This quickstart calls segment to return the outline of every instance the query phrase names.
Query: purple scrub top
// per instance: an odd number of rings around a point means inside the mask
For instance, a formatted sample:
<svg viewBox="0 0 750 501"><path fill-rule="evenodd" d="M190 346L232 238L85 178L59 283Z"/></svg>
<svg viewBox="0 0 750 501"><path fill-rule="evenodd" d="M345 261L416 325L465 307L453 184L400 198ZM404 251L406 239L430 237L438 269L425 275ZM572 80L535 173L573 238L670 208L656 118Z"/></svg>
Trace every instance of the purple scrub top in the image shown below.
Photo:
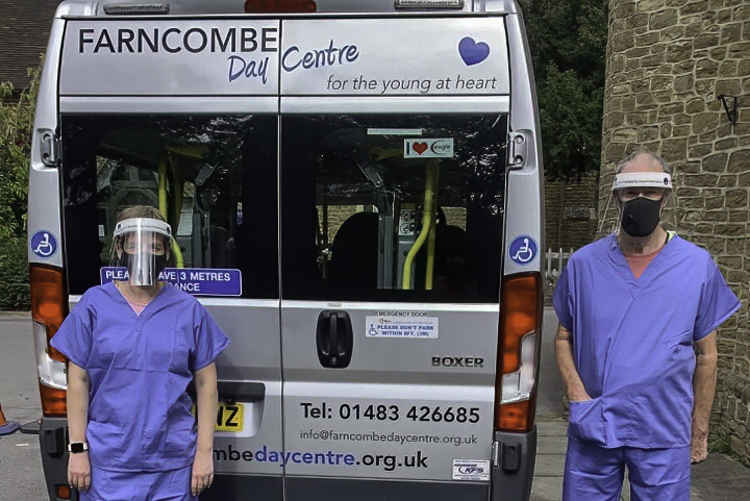
<svg viewBox="0 0 750 501"><path fill-rule="evenodd" d="M570 331L573 359L591 401L571 402L569 434L579 439L595 442L604 447L672 448L690 446L693 403L693 378L695 363L693 343L707 336L740 307L740 302L728 286L710 255L704 250L677 236L673 237L651 261L639 279L634 277L614 235L610 235L584 247L573 254L559 279L554 296L554 306L561 325Z"/></svg>
<svg viewBox="0 0 750 501"><path fill-rule="evenodd" d="M89 405L86 435L91 463L98 468L116 471L162 471L178 469L191 465L195 454L196 440L195 419L191 413L192 400L185 391L195 372L208 365L228 346L229 340L196 298L166 284L140 314L136 314L113 283L88 289L52 339L51 344L77 365L86 370L89 377Z"/></svg>

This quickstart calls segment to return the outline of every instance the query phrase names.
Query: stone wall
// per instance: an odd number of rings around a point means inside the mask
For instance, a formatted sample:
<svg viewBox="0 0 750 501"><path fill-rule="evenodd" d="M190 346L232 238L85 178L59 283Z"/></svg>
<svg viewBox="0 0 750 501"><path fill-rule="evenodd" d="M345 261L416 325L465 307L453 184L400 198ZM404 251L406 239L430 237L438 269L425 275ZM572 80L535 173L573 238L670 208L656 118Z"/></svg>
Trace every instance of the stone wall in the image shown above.
<svg viewBox="0 0 750 501"><path fill-rule="evenodd" d="M641 146L660 154L674 167L676 195L665 221L683 236L711 252L728 282L743 303L742 309L719 329L719 378L712 416L711 447L729 449L750 466L750 208L748 200L750 188L750 0L610 0L603 133L601 181L599 192L600 217L612 228L615 216L614 207L604 212L616 162L629 152ZM718 98L721 94L739 97L738 123L732 127Z"/></svg>

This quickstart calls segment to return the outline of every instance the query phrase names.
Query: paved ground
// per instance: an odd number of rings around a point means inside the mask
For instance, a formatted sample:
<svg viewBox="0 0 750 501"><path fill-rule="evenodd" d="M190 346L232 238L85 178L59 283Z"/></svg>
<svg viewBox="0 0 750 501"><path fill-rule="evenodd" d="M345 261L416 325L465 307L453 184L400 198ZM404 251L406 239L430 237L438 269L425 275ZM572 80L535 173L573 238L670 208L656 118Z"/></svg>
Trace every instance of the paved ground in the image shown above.
<svg viewBox="0 0 750 501"><path fill-rule="evenodd" d="M692 467L692 478L691 501L739 501L750 498L750 470L728 456L721 454L711 454L707 460ZM563 419L547 419L538 422L539 443L537 452L535 476L532 489L532 501L557 501L561 499L563 470L567 440L566 433L566 424ZM626 501L630 500L629 490L626 481L622 499Z"/></svg>
<svg viewBox="0 0 750 501"><path fill-rule="evenodd" d="M552 311L548 308L545 312L545 324L540 372L540 393L538 401L539 442L532 496L532 501L560 501L565 448L567 443L565 422L561 416L560 394L561 388L554 361L553 338L556 321ZM8 419L24 423L37 418L40 414L35 362L29 317L0 313L0 403ZM0 438L0 500L27 501L46 500L41 467L38 436L18 433ZM750 491L750 470L724 455L714 453L707 461L693 468L692 501L737 501L748 499ZM623 499L630 500L626 491Z"/></svg>
<svg viewBox="0 0 750 501"><path fill-rule="evenodd" d="M7 420L25 423L36 419L41 415L37 378L36 365L31 334L31 322L28 316L10 315L6 313L0 313L0 402ZM18 433L0 437L0 500L34 501L43 499L46 489L43 482L38 436Z"/></svg>

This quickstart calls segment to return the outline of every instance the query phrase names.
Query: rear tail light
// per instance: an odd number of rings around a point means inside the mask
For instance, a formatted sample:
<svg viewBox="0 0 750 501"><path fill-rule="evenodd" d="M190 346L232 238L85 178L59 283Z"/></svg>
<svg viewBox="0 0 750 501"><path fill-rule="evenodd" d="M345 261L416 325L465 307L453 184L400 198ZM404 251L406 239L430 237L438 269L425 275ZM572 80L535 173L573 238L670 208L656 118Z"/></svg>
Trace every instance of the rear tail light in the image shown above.
<svg viewBox="0 0 750 501"><path fill-rule="evenodd" d="M303 13L316 12L317 8L315 1L311 0L246 0L244 6L246 13Z"/></svg>
<svg viewBox="0 0 750 501"><path fill-rule="evenodd" d="M495 427L500 430L522 432L531 430L534 420L536 384L541 333L542 299L541 281L539 272L503 278L499 337L500 341L497 364Z"/></svg>
<svg viewBox="0 0 750 501"><path fill-rule="evenodd" d="M31 265L30 272L33 332L40 387L40 392L43 414L47 416L66 416L66 360L64 356L49 345L49 341L59 328L67 313L67 296L64 291L63 280L63 274L62 269L39 265Z"/></svg>

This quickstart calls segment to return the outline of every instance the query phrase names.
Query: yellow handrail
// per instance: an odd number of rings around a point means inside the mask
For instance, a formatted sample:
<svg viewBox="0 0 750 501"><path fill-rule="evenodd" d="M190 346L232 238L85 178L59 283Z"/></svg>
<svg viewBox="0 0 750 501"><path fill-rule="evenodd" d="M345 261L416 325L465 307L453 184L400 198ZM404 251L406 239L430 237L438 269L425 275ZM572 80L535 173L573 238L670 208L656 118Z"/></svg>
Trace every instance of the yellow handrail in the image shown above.
<svg viewBox="0 0 750 501"><path fill-rule="evenodd" d="M168 221L168 213L167 192L166 188L167 184L167 159L165 155L163 155L159 162L159 181L158 188L159 210L163 217ZM175 238L176 230L175 228L171 242L171 249L175 256L176 266L178 268L184 268L184 260L180 249Z"/></svg>
<svg viewBox="0 0 750 501"><path fill-rule="evenodd" d="M411 289L411 267L417 254L421 249L431 230L433 223L433 203L435 198L433 192L435 183L434 179L437 173L437 168L433 163L428 163L425 169L425 186L422 225L420 233L408 253L403 266L402 285L402 289L407 290Z"/></svg>
<svg viewBox="0 0 750 501"><path fill-rule="evenodd" d="M431 191L433 199L431 204L433 208L432 221L428 238L426 267L425 290L432 290L433 286L434 267L436 240L436 227L434 213L438 205L437 197L438 199L439 170L437 165L434 162L432 166L428 165L428 168L432 168L434 171L432 178L433 185Z"/></svg>

